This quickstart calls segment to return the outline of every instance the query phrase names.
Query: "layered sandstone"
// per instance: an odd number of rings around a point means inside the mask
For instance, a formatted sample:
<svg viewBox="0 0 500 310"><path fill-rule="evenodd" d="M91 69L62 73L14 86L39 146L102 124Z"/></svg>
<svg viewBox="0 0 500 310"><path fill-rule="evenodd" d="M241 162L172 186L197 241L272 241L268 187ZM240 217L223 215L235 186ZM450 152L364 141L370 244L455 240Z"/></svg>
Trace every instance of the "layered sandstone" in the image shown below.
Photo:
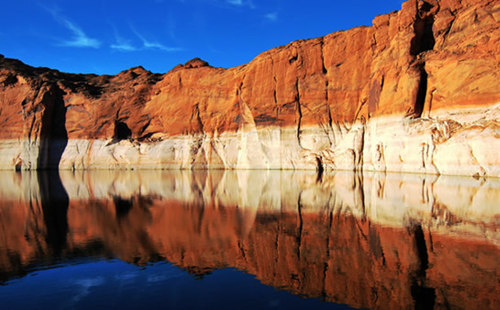
<svg viewBox="0 0 500 310"><path fill-rule="evenodd" d="M145 171L137 172L115 171L62 171L60 180L55 172L35 174L7 172L0 173L0 189L0 282L30 273L41 265L49 265L82 256L117 258L140 265L161 260L170 261L198 277L218 268L234 267L255 275L261 282L299 294L362 308L393 309L497 309L500 305L500 293L498 260L500 256L499 211L500 179L483 180L419 175L338 173L326 175L319 179L314 172L268 171Z"/></svg>
<svg viewBox="0 0 500 310"><path fill-rule="evenodd" d="M176 67L166 74L153 74L138 66L113 76L79 75L62 73L44 68L33 68L11 59L0 58L0 123L4 129L0 134L0 169L60 168L65 169L96 168L164 168L203 169L207 168L246 169L344 169L500 176L500 125L500 58L500 3L488 0L410 0L403 3L402 10L376 17L371 27L360 27L314 39L296 41L263 53L247 64L229 69L215 68L198 58Z"/></svg>

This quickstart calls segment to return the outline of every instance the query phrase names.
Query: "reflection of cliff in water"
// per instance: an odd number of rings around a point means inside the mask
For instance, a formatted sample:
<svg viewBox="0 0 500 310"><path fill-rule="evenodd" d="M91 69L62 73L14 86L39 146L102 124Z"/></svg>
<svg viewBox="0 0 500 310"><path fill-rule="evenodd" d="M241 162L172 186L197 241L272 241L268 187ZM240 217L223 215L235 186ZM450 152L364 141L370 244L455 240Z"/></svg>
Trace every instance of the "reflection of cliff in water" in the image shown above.
<svg viewBox="0 0 500 310"><path fill-rule="evenodd" d="M59 259L86 256L116 257L137 264L166 259L200 277L217 268L235 267L255 275L264 283L293 292L358 307L383 308L500 308L500 295L498 262L500 257L499 211L496 205L500 198L500 180L434 177L413 175L352 174L348 173L324 174L320 180L311 172L238 171L190 172L63 172L61 178L64 190L55 179L47 191L47 179L30 174L2 173L0 179L2 186L0 190L0 272L3 280L24 274L38 264L50 264ZM50 207L50 197L70 197L66 209L57 207L64 199Z"/></svg>

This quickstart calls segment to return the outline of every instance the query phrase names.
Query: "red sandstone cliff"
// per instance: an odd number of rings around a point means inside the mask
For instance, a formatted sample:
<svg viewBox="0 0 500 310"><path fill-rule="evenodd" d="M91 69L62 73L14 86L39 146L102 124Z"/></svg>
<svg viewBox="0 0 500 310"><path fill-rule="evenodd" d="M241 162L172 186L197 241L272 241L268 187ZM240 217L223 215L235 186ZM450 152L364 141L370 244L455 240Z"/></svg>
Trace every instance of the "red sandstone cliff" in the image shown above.
<svg viewBox="0 0 500 310"><path fill-rule="evenodd" d="M296 41L263 53L247 64L230 69L214 68L202 60L194 59L162 75L151 73L140 67L127 70L115 76L78 75L62 73L44 68L33 68L11 59L0 58L0 123L5 129L0 134L0 155L3 169L25 169L47 167L73 168L148 167L177 168L337 168L500 176L499 140L500 64L500 6L497 1L479 0L410 0L404 2L400 11L376 17L371 27L360 27L314 39Z"/></svg>

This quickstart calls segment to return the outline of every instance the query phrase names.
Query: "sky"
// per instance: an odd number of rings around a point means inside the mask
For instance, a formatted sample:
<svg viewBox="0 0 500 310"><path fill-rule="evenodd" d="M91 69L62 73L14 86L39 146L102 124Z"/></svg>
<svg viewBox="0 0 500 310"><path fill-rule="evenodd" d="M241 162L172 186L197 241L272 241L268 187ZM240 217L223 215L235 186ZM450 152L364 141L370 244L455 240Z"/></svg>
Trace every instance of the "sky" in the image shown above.
<svg viewBox="0 0 500 310"><path fill-rule="evenodd" d="M176 65L197 57L209 62L211 66L228 68L249 62L259 54L271 48L287 44L295 40L313 38L363 25L371 26L374 16L401 9L402 0L368 1L364 0L167 0L0 0L2 11L0 22L0 53L6 57L18 59L29 65L54 68L64 72L79 73L114 74L135 66L141 66L155 73L166 73Z"/></svg>

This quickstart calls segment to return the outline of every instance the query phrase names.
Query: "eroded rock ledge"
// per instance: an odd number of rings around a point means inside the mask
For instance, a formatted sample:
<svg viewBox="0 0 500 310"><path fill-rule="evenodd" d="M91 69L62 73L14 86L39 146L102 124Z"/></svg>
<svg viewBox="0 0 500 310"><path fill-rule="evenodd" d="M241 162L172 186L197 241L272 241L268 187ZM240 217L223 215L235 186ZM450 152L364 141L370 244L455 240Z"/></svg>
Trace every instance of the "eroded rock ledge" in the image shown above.
<svg viewBox="0 0 500 310"><path fill-rule="evenodd" d="M296 41L263 53L247 64L229 69L215 68L200 59L194 59L162 75L149 72L141 67L132 68L113 76L67 74L45 68L34 68L12 59L0 58L0 159L0 169L33 169L48 168L75 169L97 168L266 169L344 169L500 176L500 83L500 30L500 5L496 1L448 0L405 1L400 11L376 17L371 27L360 27L314 39Z"/></svg>

